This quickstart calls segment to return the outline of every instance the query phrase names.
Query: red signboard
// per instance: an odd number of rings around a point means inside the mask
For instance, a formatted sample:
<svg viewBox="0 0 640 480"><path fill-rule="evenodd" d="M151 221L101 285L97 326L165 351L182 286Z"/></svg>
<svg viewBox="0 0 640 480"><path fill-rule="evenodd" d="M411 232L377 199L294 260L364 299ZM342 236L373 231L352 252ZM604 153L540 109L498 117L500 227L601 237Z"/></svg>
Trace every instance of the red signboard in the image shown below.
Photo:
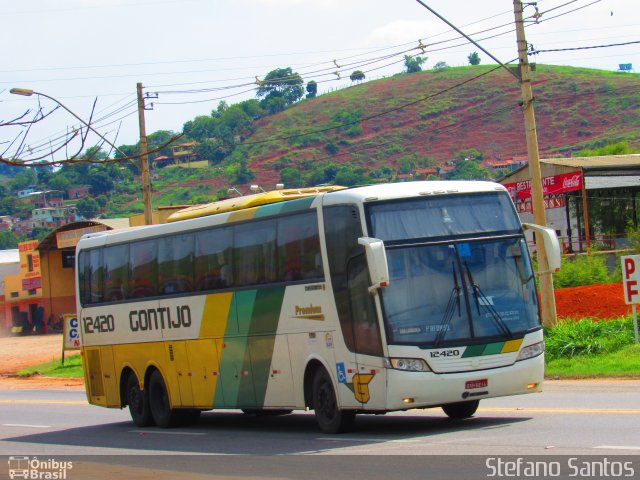
<svg viewBox="0 0 640 480"><path fill-rule="evenodd" d="M562 174L548 177L543 177L542 181L543 185L543 196L559 194L582 189L583 182L583 178L580 171L575 171L566 174ZM526 199L531 197L531 180L526 180L514 183L504 184L513 199L518 200Z"/></svg>
<svg viewBox="0 0 640 480"><path fill-rule="evenodd" d="M34 290L42 287L41 281L41 277L37 276L39 277L26 278L22 280L22 289L23 291L28 290Z"/></svg>
<svg viewBox="0 0 640 480"><path fill-rule="evenodd" d="M565 198L560 195L553 195L546 197L543 199L546 209L561 208L566 205ZM518 200L516 203L516 209L518 213L528 212L532 212L532 202L530 198L522 200Z"/></svg>

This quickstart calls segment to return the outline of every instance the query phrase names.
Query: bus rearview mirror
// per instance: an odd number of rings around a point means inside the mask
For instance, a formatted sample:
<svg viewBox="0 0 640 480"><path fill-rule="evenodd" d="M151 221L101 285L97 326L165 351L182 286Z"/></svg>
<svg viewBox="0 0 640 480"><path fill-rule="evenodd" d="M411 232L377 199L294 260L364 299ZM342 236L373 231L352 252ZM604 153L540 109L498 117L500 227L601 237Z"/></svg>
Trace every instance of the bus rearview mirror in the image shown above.
<svg viewBox="0 0 640 480"><path fill-rule="evenodd" d="M362 237L358 239L358 243L364 246L372 285L368 288L371 293L375 292L378 288L385 287L389 284L389 274L385 249L383 240L367 237Z"/></svg>
<svg viewBox="0 0 640 480"><path fill-rule="evenodd" d="M534 224L526 223L522 223L523 227L528 230L532 230L543 239L544 246L550 272L556 272L560 270L561 264L561 254L559 242L556 234L553 229Z"/></svg>

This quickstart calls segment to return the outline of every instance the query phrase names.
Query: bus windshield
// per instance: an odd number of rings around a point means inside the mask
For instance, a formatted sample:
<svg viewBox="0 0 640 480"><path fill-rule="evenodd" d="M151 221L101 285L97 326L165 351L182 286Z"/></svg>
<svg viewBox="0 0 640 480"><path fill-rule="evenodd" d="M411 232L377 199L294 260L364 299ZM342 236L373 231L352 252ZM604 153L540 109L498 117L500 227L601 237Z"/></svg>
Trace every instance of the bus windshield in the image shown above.
<svg viewBox="0 0 640 480"><path fill-rule="evenodd" d="M381 291L388 343L427 346L432 348L499 339L504 340L520 338L527 332L540 326L534 277L526 246L515 211L506 195L492 193L456 196L444 196L384 204L371 205L368 210L372 235L385 241L391 283Z"/></svg>

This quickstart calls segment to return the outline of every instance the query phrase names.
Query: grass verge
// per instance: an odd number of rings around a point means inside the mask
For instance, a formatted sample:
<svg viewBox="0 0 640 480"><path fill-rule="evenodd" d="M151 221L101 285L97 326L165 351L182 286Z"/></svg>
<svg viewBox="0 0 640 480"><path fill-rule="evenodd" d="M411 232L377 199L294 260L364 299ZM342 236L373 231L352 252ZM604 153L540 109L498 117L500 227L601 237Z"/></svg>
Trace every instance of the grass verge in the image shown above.
<svg viewBox="0 0 640 480"><path fill-rule="evenodd" d="M56 360L26 368L17 372L18 376L29 376L38 374L43 376L52 377L79 378L83 376L81 356L78 353L65 357L64 365L62 365L61 360Z"/></svg>
<svg viewBox="0 0 640 480"><path fill-rule="evenodd" d="M617 352L594 355L580 355L569 358L559 358L546 360L545 376L555 378L594 378L617 377L640 377L640 344L635 344L623 348Z"/></svg>

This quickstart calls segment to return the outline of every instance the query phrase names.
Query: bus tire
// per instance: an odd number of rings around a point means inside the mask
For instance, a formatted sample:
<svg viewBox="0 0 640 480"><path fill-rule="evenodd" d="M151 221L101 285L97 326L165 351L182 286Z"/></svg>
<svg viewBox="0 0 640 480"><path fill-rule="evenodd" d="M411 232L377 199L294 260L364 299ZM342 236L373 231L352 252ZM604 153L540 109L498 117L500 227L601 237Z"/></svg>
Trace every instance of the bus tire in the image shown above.
<svg viewBox="0 0 640 480"><path fill-rule="evenodd" d="M132 371L127 376L125 385L126 399L131 417L134 423L138 427L145 427L152 426L154 422L151 414L147 390L140 390L138 380L136 376Z"/></svg>
<svg viewBox="0 0 640 480"><path fill-rule="evenodd" d="M441 407L447 416L452 419L461 419L468 418L473 416L477 410L479 405L479 400L470 401L454 403L444 405Z"/></svg>
<svg viewBox="0 0 640 480"><path fill-rule="evenodd" d="M149 379L148 393L149 405L153 419L156 425L161 428L168 428L174 425L177 418L170 406L169 398L167 389L161 373L157 370L154 370Z"/></svg>
<svg viewBox="0 0 640 480"><path fill-rule="evenodd" d="M342 433L350 429L354 422L355 418L355 412L346 410L339 409L335 392L331 378L324 368L319 368L315 373L313 382L312 395L313 405L316 421L322 432L330 434Z"/></svg>

